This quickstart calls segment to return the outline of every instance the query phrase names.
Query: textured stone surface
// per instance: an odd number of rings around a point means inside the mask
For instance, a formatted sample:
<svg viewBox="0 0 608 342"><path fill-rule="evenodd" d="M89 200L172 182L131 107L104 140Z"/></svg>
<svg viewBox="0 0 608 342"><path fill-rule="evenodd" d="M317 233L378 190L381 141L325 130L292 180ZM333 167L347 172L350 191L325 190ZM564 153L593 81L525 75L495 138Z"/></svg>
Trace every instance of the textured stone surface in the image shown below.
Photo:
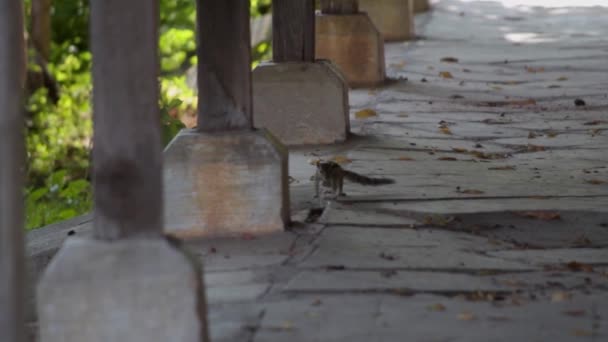
<svg viewBox="0 0 608 342"><path fill-rule="evenodd" d="M205 303L204 291L201 284L200 270L183 254L161 239L138 240L134 239L108 243L89 239L74 238L67 241L47 269L38 287L38 303L40 339L47 342L116 341L173 341L196 342L207 341Z"/></svg>
<svg viewBox="0 0 608 342"><path fill-rule="evenodd" d="M382 35L385 41L394 41L409 40L415 38L414 19L414 3L418 0L385 0L381 1L375 0L358 0L360 11L367 13L370 18Z"/></svg>
<svg viewBox="0 0 608 342"><path fill-rule="evenodd" d="M342 142L346 139L349 129L348 100L348 86L337 68L327 61L319 61L314 63L295 62L285 63L262 63L253 71L254 125L259 128L266 128L285 145L310 145Z"/></svg>
<svg viewBox="0 0 608 342"><path fill-rule="evenodd" d="M230 132L214 134L203 134L190 130L182 130L165 150L164 184L165 188L165 231L174 235L190 238L206 236L226 236L246 233L257 234L281 231L289 219L289 204L287 178L288 157L286 149L273 137L263 130L255 131Z"/></svg>
<svg viewBox="0 0 608 342"><path fill-rule="evenodd" d="M316 17L316 57L320 59L327 59L332 61L342 72L349 86L353 87L376 86L381 85L385 79L385 70L384 49L382 36L368 16L364 13L349 15L331 15L318 13Z"/></svg>

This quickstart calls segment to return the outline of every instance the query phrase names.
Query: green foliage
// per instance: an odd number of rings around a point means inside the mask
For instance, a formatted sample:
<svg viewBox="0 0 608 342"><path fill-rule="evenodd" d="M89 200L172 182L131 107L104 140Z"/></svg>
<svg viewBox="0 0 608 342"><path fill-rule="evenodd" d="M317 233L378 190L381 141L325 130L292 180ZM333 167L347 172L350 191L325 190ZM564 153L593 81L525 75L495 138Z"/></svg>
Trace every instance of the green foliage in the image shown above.
<svg viewBox="0 0 608 342"><path fill-rule="evenodd" d="M33 93L27 101L27 154L26 223L28 230L80 215L92 209L92 194L89 174L91 141L93 133L91 107L92 88L91 79L91 54L89 50L89 0L54 0L52 4L52 35L53 39L48 69L59 85L60 95L56 104L49 99L46 88L42 88ZM196 13L195 2L191 0L160 0L159 54L161 67L159 103L161 118L163 144L167 144L184 126L183 122L194 123L198 99L196 93L192 88L195 84L188 77L188 70L197 64L195 30ZM269 12L272 0L251 0L251 16L257 16ZM269 42L262 42L253 49L253 61L268 57L270 52ZM26 14L31 7L31 0L25 0ZM30 27L30 19L28 15L25 26Z"/></svg>

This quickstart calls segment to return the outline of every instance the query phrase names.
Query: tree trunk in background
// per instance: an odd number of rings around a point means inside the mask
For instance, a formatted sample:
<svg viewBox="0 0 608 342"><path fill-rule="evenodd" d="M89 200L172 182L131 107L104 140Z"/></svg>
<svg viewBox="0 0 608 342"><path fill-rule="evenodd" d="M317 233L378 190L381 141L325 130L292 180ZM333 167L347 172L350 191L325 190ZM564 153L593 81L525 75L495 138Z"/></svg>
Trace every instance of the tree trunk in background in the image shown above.
<svg viewBox="0 0 608 342"><path fill-rule="evenodd" d="M31 38L35 46L45 61L48 61L50 56L51 38L51 8L52 0L32 0L31 15L32 17Z"/></svg>

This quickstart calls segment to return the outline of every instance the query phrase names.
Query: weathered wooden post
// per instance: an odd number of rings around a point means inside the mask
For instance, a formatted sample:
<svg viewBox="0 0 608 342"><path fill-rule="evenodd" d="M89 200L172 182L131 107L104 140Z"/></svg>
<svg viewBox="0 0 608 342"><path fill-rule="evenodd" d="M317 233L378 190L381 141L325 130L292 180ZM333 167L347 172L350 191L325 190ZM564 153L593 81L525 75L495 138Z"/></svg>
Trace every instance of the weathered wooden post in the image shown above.
<svg viewBox="0 0 608 342"><path fill-rule="evenodd" d="M206 306L201 271L189 258L163 237L162 170L162 154L158 102L158 2L143 0L97 0L91 2L91 40L93 57L94 163L94 199L95 203L94 238L69 238L48 266L38 287L37 298L41 342L173 341L207 342Z"/></svg>
<svg viewBox="0 0 608 342"><path fill-rule="evenodd" d="M249 0L198 0L198 65L199 105L197 130L182 130L165 150L165 176L166 232L183 238L267 233L283 230L289 219L289 202L287 176L288 157L286 148L265 130L254 130L252 120L251 59L249 19Z"/></svg>
<svg viewBox="0 0 608 342"><path fill-rule="evenodd" d="M23 39L22 2L15 0L0 0L0 341L24 342L24 284L23 197L23 175L24 147L22 105L22 66L24 59Z"/></svg>
<svg viewBox="0 0 608 342"><path fill-rule="evenodd" d="M415 38L414 19L413 4L415 0L358 0L361 12L366 12L381 33L385 41L398 41L409 40Z"/></svg>
<svg viewBox="0 0 608 342"><path fill-rule="evenodd" d="M315 24L314 0L273 0L273 62L262 63L253 72L254 123L256 127L265 127L284 143L290 145L327 144L346 140L349 129L348 98L348 87L339 70L329 61L315 61Z"/></svg>
<svg viewBox="0 0 608 342"><path fill-rule="evenodd" d="M430 0L413 0L414 2L414 13L419 13L429 11L431 8L430 4Z"/></svg>
<svg viewBox="0 0 608 342"><path fill-rule="evenodd" d="M371 87L383 84L385 77L384 42L380 33L366 13L359 12L357 0L321 0L321 12L316 15L316 58L328 59L335 63L340 69L351 87Z"/></svg>

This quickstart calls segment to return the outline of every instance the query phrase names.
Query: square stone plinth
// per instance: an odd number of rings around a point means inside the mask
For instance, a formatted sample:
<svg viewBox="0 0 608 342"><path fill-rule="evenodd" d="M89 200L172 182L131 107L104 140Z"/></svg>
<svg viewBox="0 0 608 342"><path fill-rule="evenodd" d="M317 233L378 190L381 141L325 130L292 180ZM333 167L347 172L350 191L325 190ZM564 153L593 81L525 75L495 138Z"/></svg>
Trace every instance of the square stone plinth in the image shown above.
<svg viewBox="0 0 608 342"><path fill-rule="evenodd" d="M37 299L39 322L40 342L114 342L123 341L138 342L161 341L190 342L208 342L206 315L206 303L200 266L196 266L191 259L162 239L132 239L110 242L81 238L69 238L48 267L38 286Z"/></svg>
<svg viewBox="0 0 608 342"><path fill-rule="evenodd" d="M316 58L331 60L341 71L350 87L373 87L382 84L385 78L384 39L366 13L343 15L336 15L317 13L316 20Z"/></svg>
<svg viewBox="0 0 608 342"><path fill-rule="evenodd" d="M254 123L256 127L267 129L283 143L289 145L328 144L345 141L349 132L348 93L348 88L340 72L328 61L319 61L314 63L300 62L278 63L262 63L253 71L254 117Z"/></svg>
<svg viewBox="0 0 608 342"><path fill-rule="evenodd" d="M415 38L413 3L416 0L359 0L359 7L362 12L366 12L381 33L385 41L396 41L409 40Z"/></svg>
<svg viewBox="0 0 608 342"><path fill-rule="evenodd" d="M165 232L183 238L234 236L245 234L260 234L281 231L289 220L288 169L288 150L266 130L236 131L217 133L203 133L193 130L182 130L167 147L165 151L164 176Z"/></svg>

